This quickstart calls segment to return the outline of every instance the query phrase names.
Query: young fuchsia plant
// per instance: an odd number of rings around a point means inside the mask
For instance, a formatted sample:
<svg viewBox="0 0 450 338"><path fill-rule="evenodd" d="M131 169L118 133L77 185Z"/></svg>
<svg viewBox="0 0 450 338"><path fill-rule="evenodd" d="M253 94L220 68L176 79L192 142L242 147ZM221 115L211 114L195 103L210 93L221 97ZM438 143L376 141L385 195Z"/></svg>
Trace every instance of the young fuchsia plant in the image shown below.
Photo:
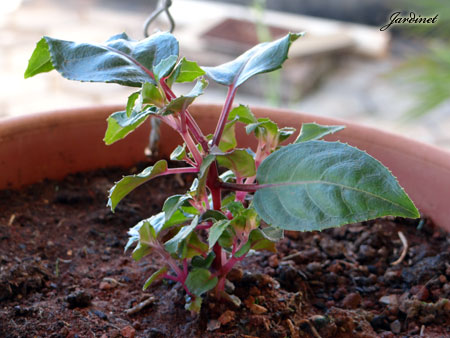
<svg viewBox="0 0 450 338"><path fill-rule="evenodd" d="M164 265L147 280L144 289L157 279L166 279L181 283L187 295L186 309L199 312L203 294L213 289L218 296L231 297L224 291L227 273L251 251L266 250L275 251L275 242L281 238L284 230L314 231L389 215L417 218L419 214L414 205L387 168L364 152L343 143L318 140L324 136L339 130L344 126L323 126L313 123L303 124L297 138L289 144L282 145L294 132L295 128L279 128L276 123L266 118L256 118L247 106L233 106L236 91L246 80L258 74L278 69L287 58L289 47L302 34L289 34L275 42L259 44L232 61L216 67L200 67L195 63L179 57L178 42L170 33L159 33L140 41L131 40L124 34L113 36L103 44L78 43L45 37L40 40L29 62L25 78L55 69L63 76L72 80L116 83L141 89L130 95L125 110L113 113L107 120L108 125L104 141L109 145L125 137L150 117L162 121L180 134L184 142L173 151L170 159L185 162L186 167L169 169L166 160L160 160L137 175L125 176L110 190L108 204L113 211L121 200L136 187L156 177L172 174L194 173L198 176L185 194L168 197L160 213L142 221L129 230L130 237L125 249L137 244L132 254L136 261L153 252L161 256ZM189 107L208 85L203 76L228 87L228 93L213 136L204 134L189 111ZM247 133L256 136L257 144L255 151L238 147L235 135L236 123L243 124ZM197 81L188 95L176 95L172 89L174 83Z"/></svg>

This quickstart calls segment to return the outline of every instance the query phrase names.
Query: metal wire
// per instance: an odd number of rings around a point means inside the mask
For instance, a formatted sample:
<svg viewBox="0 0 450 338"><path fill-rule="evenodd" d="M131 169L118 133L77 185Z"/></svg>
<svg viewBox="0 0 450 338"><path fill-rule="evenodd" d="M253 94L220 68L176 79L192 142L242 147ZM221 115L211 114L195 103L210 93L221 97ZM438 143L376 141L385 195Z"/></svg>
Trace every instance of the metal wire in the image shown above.
<svg viewBox="0 0 450 338"><path fill-rule="evenodd" d="M144 24L144 36L147 37L151 34L148 33L149 27L154 20L163 12L165 12L169 20L170 24L170 33L174 32L175 27L175 23L173 18L170 12L169 13L169 8L172 4L172 0L161 0L159 1L160 5L157 8L147 19Z"/></svg>

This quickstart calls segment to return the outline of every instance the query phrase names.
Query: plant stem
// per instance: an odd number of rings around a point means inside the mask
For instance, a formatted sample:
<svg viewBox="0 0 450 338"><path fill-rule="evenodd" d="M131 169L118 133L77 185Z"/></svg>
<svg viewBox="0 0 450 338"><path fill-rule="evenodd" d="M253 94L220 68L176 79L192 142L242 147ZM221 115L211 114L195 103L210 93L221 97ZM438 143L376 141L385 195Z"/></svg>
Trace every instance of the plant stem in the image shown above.
<svg viewBox="0 0 450 338"><path fill-rule="evenodd" d="M254 192L260 189L268 186L269 185L249 184L241 184L224 182L220 182L220 187L227 190L239 191L250 192Z"/></svg>
<svg viewBox="0 0 450 338"><path fill-rule="evenodd" d="M198 168L192 167L185 167L181 168L170 168L168 169L164 172L158 175L159 176L167 175L171 174L175 174L192 173L196 173L200 170Z"/></svg>
<svg viewBox="0 0 450 338"><path fill-rule="evenodd" d="M199 168L203 160L203 159L200 153L187 130L183 131L185 132L181 132L181 135L189 150L192 154L196 163L196 167Z"/></svg>
<svg viewBox="0 0 450 338"><path fill-rule="evenodd" d="M215 131L213 141L213 145L218 145L220 141L227 120L233 103L237 88L233 85L230 85L228 91L227 95L221 114L219 118L219 121Z"/></svg>

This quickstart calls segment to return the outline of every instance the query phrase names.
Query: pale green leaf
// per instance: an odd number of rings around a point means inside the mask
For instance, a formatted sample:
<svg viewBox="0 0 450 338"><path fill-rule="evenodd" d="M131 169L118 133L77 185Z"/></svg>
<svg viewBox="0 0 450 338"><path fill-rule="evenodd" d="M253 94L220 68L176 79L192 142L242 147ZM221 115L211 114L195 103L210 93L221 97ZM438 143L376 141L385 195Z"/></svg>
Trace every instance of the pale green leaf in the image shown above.
<svg viewBox="0 0 450 338"><path fill-rule="evenodd" d="M218 278L212 276L209 270L202 268L194 268L188 275L185 282L188 289L193 295L199 296L212 289L215 287L218 281Z"/></svg>
<svg viewBox="0 0 450 338"><path fill-rule="evenodd" d="M296 143L303 142L311 140L317 140L327 135L332 134L345 128L345 126L339 125L321 125L314 123L303 123L301 128L300 133L296 140L293 142Z"/></svg>
<svg viewBox="0 0 450 338"><path fill-rule="evenodd" d="M113 211L117 205L126 195L139 186L144 183L155 177L160 175L167 171L168 168L166 160L161 160L157 162L156 161L155 165L148 167L140 173L135 175L131 175L123 177L120 181L116 183L110 191L107 205L110 206Z"/></svg>
<svg viewBox="0 0 450 338"><path fill-rule="evenodd" d="M272 71L280 68L283 63L287 58L288 51L291 43L298 39L303 34L290 33L277 41L260 43L234 60L216 67L203 67L209 77L218 83L228 86L232 85L236 88L253 76L258 74Z"/></svg>

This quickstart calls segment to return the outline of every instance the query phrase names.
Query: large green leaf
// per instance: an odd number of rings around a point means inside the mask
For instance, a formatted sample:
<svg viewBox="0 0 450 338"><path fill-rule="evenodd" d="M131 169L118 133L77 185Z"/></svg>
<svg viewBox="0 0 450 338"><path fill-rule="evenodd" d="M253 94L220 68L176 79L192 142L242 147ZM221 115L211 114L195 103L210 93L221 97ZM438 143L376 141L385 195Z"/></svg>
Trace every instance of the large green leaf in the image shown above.
<svg viewBox="0 0 450 338"><path fill-rule="evenodd" d="M151 75L151 70L163 60L173 55L177 56L179 51L178 41L170 33L158 33L140 41L131 40L126 34L122 33L112 37L103 44L79 43L45 37L38 43L29 63L24 77L28 77L51 70L49 62L62 76L68 79L81 81L117 83L124 85L138 87L147 82L155 83Z"/></svg>
<svg viewBox="0 0 450 338"><path fill-rule="evenodd" d="M264 187L254 194L254 207L262 218L268 223L286 230L313 231L388 215L417 218L419 214L414 205L389 170L378 161L366 153L348 145L337 142L310 141L286 146L268 156L260 165L257 172L257 181Z"/></svg>
<svg viewBox="0 0 450 338"><path fill-rule="evenodd" d="M228 86L232 85L237 87L253 76L261 73L268 72L281 68L281 66L287 58L288 51L291 43L298 39L302 34L290 33L279 40L259 44L232 61L215 67L203 67L209 77L221 84Z"/></svg>
<svg viewBox="0 0 450 338"><path fill-rule="evenodd" d="M215 244L218 240L222 234L230 224L230 220L221 220L216 222L215 222L213 226L210 228L209 233L208 240L210 250Z"/></svg>
<svg viewBox="0 0 450 338"><path fill-rule="evenodd" d="M156 161L155 165L145 168L141 173L134 175L125 176L113 186L109 193L109 197L108 201L107 206L110 206L113 211L117 205L126 195L139 186L144 183L155 177L160 175L167 171L168 168L166 160L161 160L157 162Z"/></svg>

